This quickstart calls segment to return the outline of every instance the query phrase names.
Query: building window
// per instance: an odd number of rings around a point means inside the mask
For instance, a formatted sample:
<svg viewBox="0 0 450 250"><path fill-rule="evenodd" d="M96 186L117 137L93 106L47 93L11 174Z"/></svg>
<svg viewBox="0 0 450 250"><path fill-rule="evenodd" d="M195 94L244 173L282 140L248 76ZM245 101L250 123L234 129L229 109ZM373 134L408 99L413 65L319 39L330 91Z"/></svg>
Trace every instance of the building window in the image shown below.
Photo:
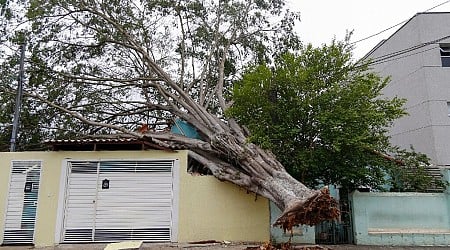
<svg viewBox="0 0 450 250"><path fill-rule="evenodd" d="M450 67L450 45L440 45L440 53L441 57L442 67Z"/></svg>
<svg viewBox="0 0 450 250"><path fill-rule="evenodd" d="M447 102L448 111L448 115L450 118L450 102Z"/></svg>

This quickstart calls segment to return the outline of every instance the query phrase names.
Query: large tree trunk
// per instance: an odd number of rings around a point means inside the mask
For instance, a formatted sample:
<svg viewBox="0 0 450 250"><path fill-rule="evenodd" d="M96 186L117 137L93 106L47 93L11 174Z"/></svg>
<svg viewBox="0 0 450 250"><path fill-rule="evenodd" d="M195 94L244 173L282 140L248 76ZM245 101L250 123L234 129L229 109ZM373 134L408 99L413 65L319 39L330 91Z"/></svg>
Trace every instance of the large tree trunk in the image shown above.
<svg viewBox="0 0 450 250"><path fill-rule="evenodd" d="M224 120L219 118L185 96L189 105L189 112L173 112L196 128L202 139L196 139L169 132L144 131L145 133L129 130L120 126L101 123L90 120L73 111L67 109L49 101L38 95L25 92L25 95L38 99L90 125L107 127L140 139L149 140L162 146L173 148L189 149L189 156L196 160L211 171L215 177L222 181L228 181L257 194L267 198L276 204L283 212L274 224L286 230L290 230L299 224L314 225L326 220L336 219L339 215L337 203L330 195L327 187L320 190L312 190L291 176L273 154L248 141L248 135L247 130L240 126L232 119Z"/></svg>
<svg viewBox="0 0 450 250"><path fill-rule="evenodd" d="M156 134L150 135L153 139L184 146L190 150L189 156L201 163L211 171L215 177L222 181L228 181L271 200L283 211L275 224L289 231L294 226L301 224L314 225L322 221L336 219L339 215L336 201L331 197L326 187L321 190L312 190L292 177L270 151L264 150L252 143L248 142L246 130L241 127L232 118L225 122L205 111L202 116L207 119L211 127L201 126L195 126L200 121L190 116L185 116L197 129L203 138L199 140L172 134Z"/></svg>

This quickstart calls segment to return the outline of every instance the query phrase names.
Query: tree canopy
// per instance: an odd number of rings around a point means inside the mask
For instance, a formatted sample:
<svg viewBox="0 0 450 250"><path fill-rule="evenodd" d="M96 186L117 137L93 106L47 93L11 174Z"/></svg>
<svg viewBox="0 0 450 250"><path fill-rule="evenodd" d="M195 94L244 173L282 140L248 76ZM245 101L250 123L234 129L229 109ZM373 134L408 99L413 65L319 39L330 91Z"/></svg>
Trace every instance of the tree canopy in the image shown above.
<svg viewBox="0 0 450 250"><path fill-rule="evenodd" d="M273 151L277 157L294 177L312 187L322 184L336 184L352 190L358 187L368 187L380 190L384 184L396 184L401 175L403 186L415 186L415 190L424 190L432 179L427 177L423 169L414 172L421 177L415 180L410 172L407 177L405 172L398 172L407 164L397 164L408 159L408 166L425 166L429 164L426 156L412 152L402 151L389 143L388 129L394 120L406 114L402 106L405 100L395 97L390 99L383 96L381 91L389 82L388 78L383 79L369 69L370 62L356 62L352 57L352 47L347 41L334 41L330 44L319 47L308 45L292 53L286 53L277 58L273 64L262 64L249 67L240 81L234 85L233 94L234 105L226 112L231 117L236 118L239 123L248 127L251 132L251 141ZM386 178L388 174L398 177L392 179ZM420 178L422 183L417 184Z"/></svg>
<svg viewBox="0 0 450 250"><path fill-rule="evenodd" d="M233 183L273 201L284 212L276 223L286 228L299 224L313 224L339 216L336 204L327 191L310 189L289 175L272 153L247 140L248 134L234 119L224 117L224 112L230 105L232 83L240 76L245 65L249 63L269 63L280 54L298 47L301 41L292 29L299 15L288 10L283 0L267 1L262 0L190 1L147 0L139 1L130 0L120 1L85 0L77 1L9 0L2 6L4 43L12 48L26 41L27 47L26 66L25 98L40 102L38 110L51 110L49 125L57 129L66 129L76 135L78 131L93 134L107 134L114 130L114 137L125 136L147 141L171 149L188 149L189 157L210 170L217 179ZM171 133L168 129L179 118L197 130L198 138L190 138L183 135ZM14 61L14 50L7 50L4 45L1 52L5 55L2 66L5 71L8 64ZM3 83L0 89L4 93L13 93L15 88ZM144 131L135 129L143 123L150 129Z"/></svg>
<svg viewBox="0 0 450 250"><path fill-rule="evenodd" d="M284 1L163 1L71 1L9 0L2 3L2 52L3 58L1 72L11 76L12 81L2 81L3 87L8 88L11 96L16 83L13 69L18 67L17 47L25 41L27 45L26 76L25 87L28 93L36 94L49 101L92 120L133 130L141 123L151 124L153 128L160 128L172 123L174 117L182 117L183 111L177 101L168 106L167 99L174 99L173 92L168 91L162 96L153 84L168 79L195 101L212 113L220 115L227 106L229 88L245 63L270 61L274 55L298 46L299 38L293 31L294 20L298 20L298 14L284 9ZM112 132L104 128L90 128L45 102L29 104L27 100L31 96L25 96L24 111L34 109L42 129L39 133L52 137L65 137ZM37 132L29 130L24 126L20 135L23 144L29 141L26 137ZM10 115L5 114L1 122L10 132ZM5 98L1 101L9 107L13 106L14 98ZM160 69L150 70L146 59L150 59Z"/></svg>
<svg viewBox="0 0 450 250"><path fill-rule="evenodd" d="M287 63L279 69L293 75L296 71L290 64L309 62L296 59L296 55L287 53L299 50L301 44L293 26L300 15L287 10L284 0L226 0L222 1L184 0L107 0L54 1L34 0L9 0L1 2L1 72L7 74L10 69L17 67L16 50L20 44L27 43L24 98L27 105L24 109L34 116L40 132L52 132L39 137L56 136L110 135L116 137L125 136L147 141L171 149L188 149L189 157L210 170L217 179L230 182L271 200L283 211L276 223L286 228L299 224L315 224L338 216L336 204L327 191L310 189L291 176L268 148L276 143L253 126L254 137L232 117L226 117L225 112L232 104L233 83L240 78L247 65ZM328 145L321 148L323 153L332 150L341 152L343 158L335 164L345 164L347 156L363 160L362 156L343 153L373 143L378 150L384 145L371 142L371 134L361 133L354 139L345 126L351 125L363 132L365 127L377 125L381 134L384 119L378 118L362 101L354 112L364 111L366 118L371 120L363 124L352 124L350 120L361 114L353 113L340 117L348 105L356 100L349 91L339 90L338 85L364 89L364 84L352 84L346 80L376 82L376 75L361 75L359 69L348 64L349 55L345 53L340 57L339 43L323 51L310 49L304 55L312 58L308 71L299 71L299 77L292 86L288 85L289 75L280 74L280 85L267 92L270 102L280 102L279 108L288 107L291 99L303 107L289 115L293 116L302 115L311 131L301 134L292 127L280 132L279 139L295 134L302 145ZM195 138L169 132L169 128L179 118L194 128L199 136ZM301 173L309 164L312 172L320 171L313 159L298 155L295 160L297 171L291 172L307 181ZM397 108L400 102L380 102L379 108L394 111L387 120L393 119L401 113ZM311 80L319 85L305 85L315 96L303 96L291 87ZM1 97L14 94L13 77L0 85ZM267 78L259 77L262 82L271 81L271 70L263 66L254 68ZM273 111L260 115L268 121L284 120ZM335 95L337 103L322 102L322 96ZM334 123L334 127L318 126L319 120ZM326 112L331 105L341 107L334 113ZM340 133L338 139L329 142L332 133ZM2 98L3 105L12 105L7 98ZM143 123L149 130L137 130ZM314 121L310 119L313 112L318 115ZM379 83L373 91L377 91L384 83ZM328 87L320 88L321 82L327 83ZM343 166L352 174L352 168L348 166ZM6 117L1 125L8 126ZM251 75L247 74L243 81L247 81ZM249 138L257 139L255 144ZM336 178L329 173L328 178Z"/></svg>

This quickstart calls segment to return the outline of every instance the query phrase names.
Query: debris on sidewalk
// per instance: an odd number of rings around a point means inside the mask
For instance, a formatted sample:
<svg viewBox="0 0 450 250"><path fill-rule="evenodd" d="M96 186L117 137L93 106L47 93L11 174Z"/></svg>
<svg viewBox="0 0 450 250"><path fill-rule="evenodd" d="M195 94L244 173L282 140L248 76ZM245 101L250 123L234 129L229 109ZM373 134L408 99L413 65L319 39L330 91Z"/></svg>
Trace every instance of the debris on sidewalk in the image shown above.
<svg viewBox="0 0 450 250"><path fill-rule="evenodd" d="M104 249L105 250L129 250L140 249L143 243L143 241L123 241L125 242L112 243L108 244Z"/></svg>
<svg viewBox="0 0 450 250"><path fill-rule="evenodd" d="M288 242L289 243L285 243L277 244L275 245L270 242L267 242L260 246L253 246L245 248L245 250L330 250L332 249L327 247L316 245L293 245Z"/></svg>
<svg viewBox="0 0 450 250"><path fill-rule="evenodd" d="M220 241L212 240L204 240L202 241L193 241L188 243L191 244L210 244L217 243L221 243Z"/></svg>

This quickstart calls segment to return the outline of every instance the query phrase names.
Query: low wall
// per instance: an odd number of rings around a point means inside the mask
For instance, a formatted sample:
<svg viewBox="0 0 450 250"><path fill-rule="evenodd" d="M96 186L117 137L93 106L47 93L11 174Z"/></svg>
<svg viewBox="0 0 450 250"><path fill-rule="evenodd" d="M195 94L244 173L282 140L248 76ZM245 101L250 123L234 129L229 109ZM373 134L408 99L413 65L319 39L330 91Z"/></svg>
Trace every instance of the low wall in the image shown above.
<svg viewBox="0 0 450 250"><path fill-rule="evenodd" d="M359 245L402 245L407 246L444 245L450 245L450 193L361 193L356 191L351 194L354 236L355 243Z"/></svg>
<svg viewBox="0 0 450 250"><path fill-rule="evenodd" d="M284 232L284 230L277 226L275 227L271 226L271 238L272 242L279 243L284 243L288 242L292 234L291 243L311 244L315 244L315 227L311 227L306 225L301 225L293 228L292 232ZM270 216L271 220L270 222L272 226L281 214L281 210L272 202L270 202Z"/></svg>

